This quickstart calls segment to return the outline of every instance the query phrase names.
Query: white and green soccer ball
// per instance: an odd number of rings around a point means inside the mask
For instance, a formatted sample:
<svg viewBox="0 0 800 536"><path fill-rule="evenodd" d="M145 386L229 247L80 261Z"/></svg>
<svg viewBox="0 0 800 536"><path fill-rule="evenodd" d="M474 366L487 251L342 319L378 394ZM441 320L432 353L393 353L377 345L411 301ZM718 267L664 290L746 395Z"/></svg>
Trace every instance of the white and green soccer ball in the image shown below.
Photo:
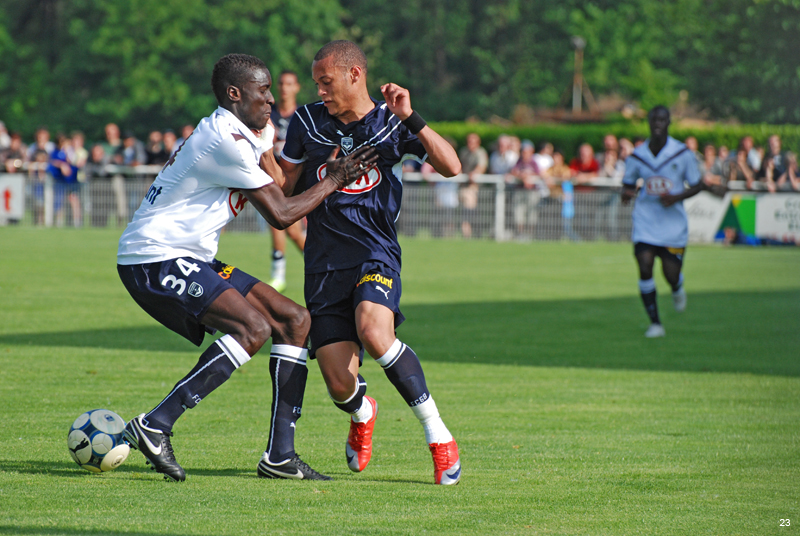
<svg viewBox="0 0 800 536"><path fill-rule="evenodd" d="M70 454L76 463L85 470L97 473L110 471L120 466L127 458L131 448L123 440L124 430L126 423L118 414L106 409L95 409L82 414L73 422L68 435L68 446Z"/></svg>

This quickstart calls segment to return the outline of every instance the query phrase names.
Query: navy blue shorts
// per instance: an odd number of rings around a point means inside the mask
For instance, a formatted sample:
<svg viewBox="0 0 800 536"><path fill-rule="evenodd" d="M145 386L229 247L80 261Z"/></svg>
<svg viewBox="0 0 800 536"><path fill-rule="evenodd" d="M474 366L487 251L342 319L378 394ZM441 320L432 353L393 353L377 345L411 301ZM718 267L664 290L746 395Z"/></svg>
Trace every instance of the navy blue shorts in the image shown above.
<svg viewBox="0 0 800 536"><path fill-rule="evenodd" d="M131 296L144 311L168 328L200 347L206 332L214 334L216 330L202 324L200 320L221 293L232 287L245 297L259 280L236 268L216 260L209 263L186 257L153 263L132 265L117 265L120 278Z"/></svg>
<svg viewBox="0 0 800 536"><path fill-rule="evenodd" d="M353 268L305 275L305 300L312 319L310 334L311 347L310 355L314 355L317 349L326 345L342 341L351 341L356 343L363 349L357 333L355 318L355 309L363 300L384 305L395 313L395 327L399 326L405 319L399 308L402 286L399 274L380 262L369 262Z"/></svg>
<svg viewBox="0 0 800 536"><path fill-rule="evenodd" d="M652 251L654 256L662 258L662 262L665 260L674 262L682 266L686 250L686 248L675 248L662 246L658 246L642 242L638 242L634 244L634 254L638 257L639 253L645 251Z"/></svg>

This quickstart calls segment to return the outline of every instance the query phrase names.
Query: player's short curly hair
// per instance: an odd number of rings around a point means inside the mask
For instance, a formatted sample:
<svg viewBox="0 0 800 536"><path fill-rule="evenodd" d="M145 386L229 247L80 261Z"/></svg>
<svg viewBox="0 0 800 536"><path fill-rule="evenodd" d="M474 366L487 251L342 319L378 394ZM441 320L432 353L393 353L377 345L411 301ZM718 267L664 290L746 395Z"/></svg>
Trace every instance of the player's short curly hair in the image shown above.
<svg viewBox="0 0 800 536"><path fill-rule="evenodd" d="M223 104L226 98L227 87L231 85L240 88L248 81L252 72L257 69L263 69L269 71L263 61L254 56L243 54L228 54L218 60L213 69L211 83L214 94L219 104Z"/></svg>
<svg viewBox="0 0 800 536"><path fill-rule="evenodd" d="M367 60L366 56L360 47L351 41L345 40L336 40L328 43L319 50L314 57L314 61L318 61L326 58L333 55L336 65L349 69L357 65L367 72Z"/></svg>
<svg viewBox="0 0 800 536"><path fill-rule="evenodd" d="M655 113L659 111L663 111L666 112L668 117L671 116L670 110L664 105L659 104L655 106L649 110L647 116L648 120L651 120Z"/></svg>

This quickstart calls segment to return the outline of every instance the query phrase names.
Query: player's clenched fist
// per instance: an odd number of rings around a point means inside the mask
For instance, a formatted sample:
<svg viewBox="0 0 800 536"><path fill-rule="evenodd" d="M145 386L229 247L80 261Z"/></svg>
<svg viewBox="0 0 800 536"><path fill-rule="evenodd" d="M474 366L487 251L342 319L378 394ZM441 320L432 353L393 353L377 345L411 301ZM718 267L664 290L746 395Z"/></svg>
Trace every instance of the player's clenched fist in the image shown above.
<svg viewBox="0 0 800 536"><path fill-rule="evenodd" d="M341 149L338 145L331 153L326 162L326 178L330 179L337 185L337 189L341 189L346 185L355 181L370 170L374 168L378 160L378 155L374 147L370 146L365 146L360 148L352 153L341 158L336 158Z"/></svg>
<svg viewBox="0 0 800 536"><path fill-rule="evenodd" d="M381 92L390 111L394 114L402 121L408 118L413 112L410 102L410 95L408 90L392 83L381 86Z"/></svg>

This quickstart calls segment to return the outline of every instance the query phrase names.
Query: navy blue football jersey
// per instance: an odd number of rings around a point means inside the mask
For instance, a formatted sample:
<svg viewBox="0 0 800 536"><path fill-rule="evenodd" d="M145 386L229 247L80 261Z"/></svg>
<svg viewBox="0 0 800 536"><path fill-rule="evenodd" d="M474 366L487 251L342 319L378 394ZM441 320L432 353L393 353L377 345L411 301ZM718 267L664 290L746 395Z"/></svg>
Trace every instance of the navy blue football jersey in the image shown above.
<svg viewBox="0 0 800 536"><path fill-rule="evenodd" d="M378 167L331 195L308 216L308 231L304 254L306 274L317 273L354 267L369 261L381 261L399 273L401 266L401 251L398 243L395 223L400 212L402 195L402 162L410 158L423 162L427 155L423 145L382 102L374 101L376 107L359 121L344 124L329 114L322 102L299 107L289 125L286 142L281 155L286 161L304 166L294 193L299 193L311 187L325 176L326 161L334 148L340 144L345 155L365 145L375 146L379 156Z"/></svg>

